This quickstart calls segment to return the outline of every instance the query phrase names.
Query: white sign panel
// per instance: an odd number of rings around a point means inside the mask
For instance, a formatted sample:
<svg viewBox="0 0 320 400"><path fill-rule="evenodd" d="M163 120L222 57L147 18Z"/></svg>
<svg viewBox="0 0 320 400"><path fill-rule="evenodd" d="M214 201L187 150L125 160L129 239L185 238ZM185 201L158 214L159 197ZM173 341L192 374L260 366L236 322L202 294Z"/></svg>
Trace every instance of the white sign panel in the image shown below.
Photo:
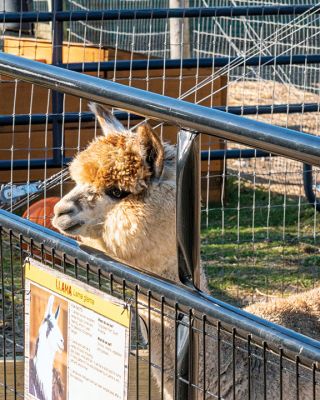
<svg viewBox="0 0 320 400"><path fill-rule="evenodd" d="M88 400L93 399L126 400L128 388L128 371L130 312L130 308L123 302L31 259L25 263L25 287L26 291L25 302L25 399L52 400Z"/></svg>

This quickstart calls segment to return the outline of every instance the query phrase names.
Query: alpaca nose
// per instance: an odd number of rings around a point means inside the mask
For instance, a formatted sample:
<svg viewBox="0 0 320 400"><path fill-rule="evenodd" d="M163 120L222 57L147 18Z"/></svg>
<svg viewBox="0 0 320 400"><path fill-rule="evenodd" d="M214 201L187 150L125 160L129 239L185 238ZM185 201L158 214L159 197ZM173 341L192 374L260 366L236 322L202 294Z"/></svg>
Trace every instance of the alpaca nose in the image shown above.
<svg viewBox="0 0 320 400"><path fill-rule="evenodd" d="M79 205L75 202L67 201L60 201L55 205L54 209L54 213L55 217L59 217L63 215L76 215L81 209Z"/></svg>

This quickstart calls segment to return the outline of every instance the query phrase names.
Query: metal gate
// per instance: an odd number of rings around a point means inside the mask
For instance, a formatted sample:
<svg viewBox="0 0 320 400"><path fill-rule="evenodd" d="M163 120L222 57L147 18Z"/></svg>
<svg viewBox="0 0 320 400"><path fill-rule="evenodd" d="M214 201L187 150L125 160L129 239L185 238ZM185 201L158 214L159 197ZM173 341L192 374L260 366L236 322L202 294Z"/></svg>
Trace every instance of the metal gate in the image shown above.
<svg viewBox="0 0 320 400"><path fill-rule="evenodd" d="M0 212L1 237L2 341L3 370L2 383L4 398L16 398L24 395L18 380L18 360L24 353L22 329L23 321L23 264L25 256L29 255L63 272L121 298L132 305L135 310L136 324L132 326L133 343L131 351L134 362L131 366L132 398L193 399L197 398L314 399L319 397L319 374L320 346L318 341L255 316L209 296L196 289L199 285L200 179L199 133L212 135L314 165L320 165L320 138L232 115L208 108L88 76L79 73L1 53L0 58L0 72L13 78L109 106L113 106L141 115L177 125L180 129L177 156L177 229L178 269L181 284L175 284L109 259L99 252L84 248L76 242L5 211ZM145 317L147 344L143 344L137 332L139 324L138 317L142 312ZM141 371L146 370L147 391L142 394ZM13 377L8 376L9 363L13 363ZM160 394L154 394L153 390L158 385Z"/></svg>

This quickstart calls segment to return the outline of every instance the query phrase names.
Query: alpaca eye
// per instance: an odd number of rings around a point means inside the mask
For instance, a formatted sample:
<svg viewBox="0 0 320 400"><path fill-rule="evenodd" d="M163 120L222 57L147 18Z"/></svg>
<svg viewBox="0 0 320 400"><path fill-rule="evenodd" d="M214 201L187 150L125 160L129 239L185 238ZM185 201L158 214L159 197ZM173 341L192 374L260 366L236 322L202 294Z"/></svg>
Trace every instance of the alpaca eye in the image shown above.
<svg viewBox="0 0 320 400"><path fill-rule="evenodd" d="M110 188L112 189L107 189L105 192L105 194L112 198L117 199L121 199L126 197L131 193L118 189L120 188Z"/></svg>
<svg viewBox="0 0 320 400"><path fill-rule="evenodd" d="M117 189L113 189L111 193L112 193L112 196L117 198L121 198L122 192L121 190L116 188Z"/></svg>

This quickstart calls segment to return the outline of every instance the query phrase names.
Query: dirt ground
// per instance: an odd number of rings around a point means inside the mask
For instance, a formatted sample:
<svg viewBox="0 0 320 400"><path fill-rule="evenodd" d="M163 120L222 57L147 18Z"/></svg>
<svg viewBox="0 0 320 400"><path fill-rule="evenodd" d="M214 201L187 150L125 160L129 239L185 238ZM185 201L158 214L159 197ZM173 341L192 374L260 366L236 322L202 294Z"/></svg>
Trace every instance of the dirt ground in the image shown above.
<svg viewBox="0 0 320 400"><path fill-rule="evenodd" d="M266 158L258 158L234 160L228 160L227 168L229 173L236 174L240 173L241 177L250 181L255 181L259 186L276 193L299 196L303 195L302 180L302 164L295 161L280 157L268 157ZM294 104L305 103L320 103L320 96L310 92L302 90L290 85L272 81L257 81L243 81L231 82L228 87L228 106ZM320 111L311 113L275 114L246 116L249 118L297 130L316 135L320 135ZM228 143L228 148L241 148L241 146L233 143Z"/></svg>

